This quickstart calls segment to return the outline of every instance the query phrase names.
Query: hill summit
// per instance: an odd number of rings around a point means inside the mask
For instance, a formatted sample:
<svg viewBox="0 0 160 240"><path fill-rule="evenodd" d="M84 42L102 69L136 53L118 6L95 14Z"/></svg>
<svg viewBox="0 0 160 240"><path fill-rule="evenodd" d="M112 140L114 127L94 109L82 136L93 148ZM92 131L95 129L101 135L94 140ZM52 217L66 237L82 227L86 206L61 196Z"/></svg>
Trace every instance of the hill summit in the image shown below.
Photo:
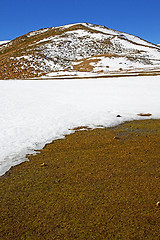
<svg viewBox="0 0 160 240"><path fill-rule="evenodd" d="M11 41L0 45L0 79L25 79L38 77L77 76L86 76L84 75L96 76L104 74L112 73L139 71L150 69L160 69L160 47L154 44L148 42L136 36L110 29L106 27L88 23L79 23L56 27L52 27L30 32Z"/></svg>

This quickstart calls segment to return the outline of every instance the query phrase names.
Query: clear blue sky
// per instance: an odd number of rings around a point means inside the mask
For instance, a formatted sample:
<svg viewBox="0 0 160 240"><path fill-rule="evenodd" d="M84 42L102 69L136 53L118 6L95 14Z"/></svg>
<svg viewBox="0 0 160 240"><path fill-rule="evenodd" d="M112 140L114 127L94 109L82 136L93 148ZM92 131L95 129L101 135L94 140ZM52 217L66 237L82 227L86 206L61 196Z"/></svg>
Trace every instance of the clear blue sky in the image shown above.
<svg viewBox="0 0 160 240"><path fill-rule="evenodd" d="M26 33L33 30L37 30L41 28L64 25L69 23L86 22L104 25L110 28L129 33L136 35L144 39L154 43L160 43L160 0L154 0L150 1L144 0L56 0L17 0L0 0L0 40L6 40L13 39Z"/></svg>

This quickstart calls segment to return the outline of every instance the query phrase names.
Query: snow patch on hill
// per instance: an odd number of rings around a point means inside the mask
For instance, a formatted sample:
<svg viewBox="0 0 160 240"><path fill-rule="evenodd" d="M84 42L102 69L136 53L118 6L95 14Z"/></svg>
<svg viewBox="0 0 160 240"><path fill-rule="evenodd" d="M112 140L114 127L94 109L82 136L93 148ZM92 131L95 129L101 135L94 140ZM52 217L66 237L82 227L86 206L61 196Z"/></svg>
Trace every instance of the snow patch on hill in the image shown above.
<svg viewBox="0 0 160 240"><path fill-rule="evenodd" d="M28 36L26 37L30 37L41 34L47 31L48 31L49 28L44 28L46 29L41 29L36 31L32 31L26 35Z"/></svg>
<svg viewBox="0 0 160 240"><path fill-rule="evenodd" d="M0 45L6 44L6 43L10 42L10 40L6 40L4 41L0 41Z"/></svg>

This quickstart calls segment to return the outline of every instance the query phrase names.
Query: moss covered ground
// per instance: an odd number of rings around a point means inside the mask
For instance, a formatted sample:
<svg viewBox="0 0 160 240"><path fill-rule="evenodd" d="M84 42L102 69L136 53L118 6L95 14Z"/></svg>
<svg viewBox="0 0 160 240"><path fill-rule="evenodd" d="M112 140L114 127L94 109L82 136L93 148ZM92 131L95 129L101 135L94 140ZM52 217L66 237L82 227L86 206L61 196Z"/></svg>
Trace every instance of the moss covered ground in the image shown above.
<svg viewBox="0 0 160 240"><path fill-rule="evenodd" d="M97 239L95 240L110 239L160 239L160 207L156 207L156 202L160 201L160 120L144 120L138 121L128 122L113 128L99 129L83 131L79 131L61 140L57 140L50 144L46 145L44 149L35 156L29 156L30 161L21 164L13 168L4 176L0 178L0 240L39 240L43 239L52 240L70 240L75 239L84 240Z"/></svg>

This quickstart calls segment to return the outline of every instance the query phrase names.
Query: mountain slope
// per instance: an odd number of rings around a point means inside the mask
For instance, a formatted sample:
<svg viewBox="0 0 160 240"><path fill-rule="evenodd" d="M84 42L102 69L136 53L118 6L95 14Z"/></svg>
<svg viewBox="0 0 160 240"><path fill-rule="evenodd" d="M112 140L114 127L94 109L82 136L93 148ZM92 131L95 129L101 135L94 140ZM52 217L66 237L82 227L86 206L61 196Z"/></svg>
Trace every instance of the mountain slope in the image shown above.
<svg viewBox="0 0 160 240"><path fill-rule="evenodd" d="M131 70L153 68L160 68L160 49L159 47L140 38L129 34L110 29L106 27L85 23L80 23L78 24L72 24L64 26L42 29L28 33L9 42L0 46L0 79L29 78L44 76L70 75L87 72L94 74L105 73L116 71Z"/></svg>

